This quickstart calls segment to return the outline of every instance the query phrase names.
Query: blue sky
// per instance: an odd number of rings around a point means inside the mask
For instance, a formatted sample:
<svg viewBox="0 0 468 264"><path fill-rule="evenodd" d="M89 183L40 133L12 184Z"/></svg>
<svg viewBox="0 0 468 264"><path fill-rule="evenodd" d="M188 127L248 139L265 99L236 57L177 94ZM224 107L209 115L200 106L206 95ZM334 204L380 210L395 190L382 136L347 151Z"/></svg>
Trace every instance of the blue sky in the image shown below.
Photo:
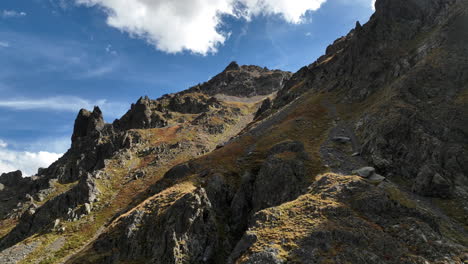
<svg viewBox="0 0 468 264"><path fill-rule="evenodd" d="M242 64L253 64L295 72L303 66L311 63L322 54L328 45L354 27L356 20L365 24L373 12L371 0L136 0L132 1L116 0L1 0L0 8L0 173L20 168L28 175L34 174L39 166L46 166L68 149L75 117L80 108L91 108L97 104L103 110L106 121L110 122L119 117L141 96L146 95L156 98L163 94L176 92L205 81L222 71L229 62L235 60Z"/></svg>

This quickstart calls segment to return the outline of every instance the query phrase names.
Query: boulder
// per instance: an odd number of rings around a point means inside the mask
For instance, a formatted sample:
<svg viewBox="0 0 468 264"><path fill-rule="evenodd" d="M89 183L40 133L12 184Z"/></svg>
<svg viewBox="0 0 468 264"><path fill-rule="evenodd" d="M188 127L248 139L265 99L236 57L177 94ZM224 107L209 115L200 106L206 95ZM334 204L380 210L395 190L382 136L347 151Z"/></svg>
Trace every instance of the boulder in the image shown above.
<svg viewBox="0 0 468 264"><path fill-rule="evenodd" d="M375 173L366 179L368 180L366 181L370 181L369 182L374 184L378 184L382 182L387 178L383 176Z"/></svg>
<svg viewBox="0 0 468 264"><path fill-rule="evenodd" d="M18 170L19 171L16 171L8 173L3 173L0 177L0 183L6 186L14 186L19 184L24 181L23 177L22 176L22 172Z"/></svg>
<svg viewBox="0 0 468 264"><path fill-rule="evenodd" d="M374 175L375 173L375 168L371 167L365 167L352 171L352 174L354 174L364 178L368 178Z"/></svg>

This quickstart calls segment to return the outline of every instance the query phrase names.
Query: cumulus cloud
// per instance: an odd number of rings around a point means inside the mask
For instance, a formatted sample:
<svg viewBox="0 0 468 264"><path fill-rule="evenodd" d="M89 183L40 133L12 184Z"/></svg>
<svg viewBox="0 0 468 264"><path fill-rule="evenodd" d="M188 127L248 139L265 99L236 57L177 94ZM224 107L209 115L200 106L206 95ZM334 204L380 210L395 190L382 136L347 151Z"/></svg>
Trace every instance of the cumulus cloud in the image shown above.
<svg viewBox="0 0 468 264"><path fill-rule="evenodd" d="M120 117L128 106L121 103L112 103L103 99L94 101L72 96L57 96L53 97L39 99L27 98L0 99L0 108L7 108L15 110L52 110L57 111L78 112L81 108L89 109L93 109L94 106L98 106L102 109L103 113L113 118Z"/></svg>
<svg viewBox="0 0 468 264"><path fill-rule="evenodd" d="M17 151L7 148L8 144L2 140L0 140L0 174L17 170L21 170L25 176L30 176L36 174L38 168L43 167L47 167L54 162L60 158L64 154L42 151L37 152L21 151Z"/></svg>
<svg viewBox="0 0 468 264"><path fill-rule="evenodd" d="M90 6L99 6L107 13L107 24L128 33L132 36L145 39L159 50L170 53L177 53L185 50L195 53L204 55L216 52L218 46L223 44L229 36L229 32L223 32L220 28L222 24L222 17L228 15L236 18L250 20L253 16L266 15L276 15L291 23L298 23L302 22L307 11L316 11L327 0L176 0L135 0L131 1L123 0L74 0L79 4Z"/></svg>
<svg viewBox="0 0 468 264"><path fill-rule="evenodd" d="M27 15L27 13L21 11L9 10L4 10L1 12L1 16L4 18L10 18L19 17L23 17Z"/></svg>

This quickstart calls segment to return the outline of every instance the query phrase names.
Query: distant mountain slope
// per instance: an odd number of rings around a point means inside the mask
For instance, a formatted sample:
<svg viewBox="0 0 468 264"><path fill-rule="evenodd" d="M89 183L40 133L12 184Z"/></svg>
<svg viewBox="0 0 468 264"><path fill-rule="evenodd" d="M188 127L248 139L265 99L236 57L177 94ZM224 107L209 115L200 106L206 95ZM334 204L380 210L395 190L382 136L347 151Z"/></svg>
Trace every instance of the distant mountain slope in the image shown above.
<svg viewBox="0 0 468 264"><path fill-rule="evenodd" d="M367 24L360 25L328 47L325 56L294 74L232 63L221 73L209 81L180 93L164 96L157 100L142 97L121 119L106 125L98 108L91 112L82 109L76 120L72 147L63 158L31 179L22 179L19 172L0 176L1 189L0 263L185 263L466 263L468 259L468 54L468 1L461 0L377 0L375 13Z"/></svg>

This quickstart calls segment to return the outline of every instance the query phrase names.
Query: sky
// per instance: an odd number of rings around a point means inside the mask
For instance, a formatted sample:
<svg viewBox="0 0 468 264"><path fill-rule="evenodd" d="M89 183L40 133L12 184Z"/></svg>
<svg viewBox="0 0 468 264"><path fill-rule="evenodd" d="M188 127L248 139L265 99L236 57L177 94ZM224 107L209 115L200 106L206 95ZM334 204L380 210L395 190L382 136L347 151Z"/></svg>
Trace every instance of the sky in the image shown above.
<svg viewBox="0 0 468 264"><path fill-rule="evenodd" d="M81 108L91 109L97 104L102 110L106 121L110 122L123 115L140 96L147 95L151 98L157 98L163 94L177 92L208 80L224 69L231 61L294 72L316 60L335 39L348 33L355 25L355 21L367 22L373 12L373 0L0 0L0 173L21 169L24 175L34 175L39 167L46 167L61 156L70 146L70 140L76 115Z"/></svg>

